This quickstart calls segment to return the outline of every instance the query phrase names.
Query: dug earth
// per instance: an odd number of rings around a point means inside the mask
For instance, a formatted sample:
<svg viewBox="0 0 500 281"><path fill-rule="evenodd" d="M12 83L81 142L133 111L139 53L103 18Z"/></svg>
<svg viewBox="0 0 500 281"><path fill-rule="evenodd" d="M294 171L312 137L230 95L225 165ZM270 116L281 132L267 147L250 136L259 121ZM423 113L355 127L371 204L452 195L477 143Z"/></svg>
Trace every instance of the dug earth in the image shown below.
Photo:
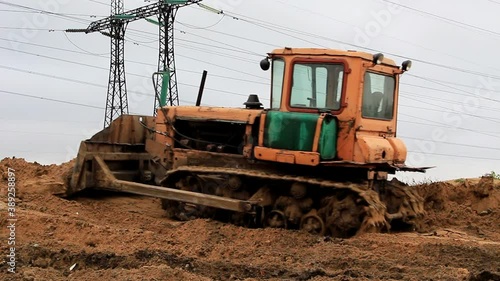
<svg viewBox="0 0 500 281"><path fill-rule="evenodd" d="M181 222L169 220L161 207L160 200L146 197L92 191L74 198L62 198L56 195L64 188L64 174L72 167L72 163L45 166L15 158L6 158L0 161L1 190L0 215L0 251L4 257L0 263L0 280L317 280L500 280L500 180L489 177L423 184L416 188L425 199L426 215L413 232L373 234L369 233L347 239L314 236L296 231L276 229L249 229L204 219ZM11 253L7 188L9 168L16 170L15 274L10 271L9 258Z"/></svg>

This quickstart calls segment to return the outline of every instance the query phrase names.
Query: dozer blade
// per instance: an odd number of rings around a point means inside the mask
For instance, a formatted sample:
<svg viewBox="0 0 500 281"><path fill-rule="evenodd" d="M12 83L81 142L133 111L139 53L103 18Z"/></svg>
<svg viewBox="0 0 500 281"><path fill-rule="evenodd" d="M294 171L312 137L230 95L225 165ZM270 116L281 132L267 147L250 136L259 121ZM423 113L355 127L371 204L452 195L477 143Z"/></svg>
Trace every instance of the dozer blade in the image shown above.
<svg viewBox="0 0 500 281"><path fill-rule="evenodd" d="M181 202L245 213L253 213L256 208L256 203L212 195L205 194L146 184L139 182L150 182L151 173L148 169L148 163L153 157L146 152L145 145L146 141L150 136L150 132L139 123L141 117L148 127L154 127L154 121L152 117L125 115L116 119L109 127L98 133L90 139L82 142L78 154L75 165L67 183L66 197L88 188L108 190L154 197Z"/></svg>
<svg viewBox="0 0 500 281"><path fill-rule="evenodd" d="M199 193L186 191L164 187L161 187L116 179L107 165L98 155L94 159L96 164L95 175L95 183L98 188L115 191L135 194L154 197L205 206L210 207L214 207L227 210L246 213L251 213L254 209L255 205L250 202L246 201Z"/></svg>
<svg viewBox="0 0 500 281"><path fill-rule="evenodd" d="M153 117L127 115L123 115L112 122L110 126L99 132L89 139L81 142L78 154L73 169L67 179L66 187L67 185L66 195L68 196L88 188L95 187L92 162L95 156L99 156L109 164L117 178L121 179L134 180L140 178L140 171L143 170L145 162L151 159L150 155L146 153L145 146L146 139L150 137L150 132L140 124L140 118L146 123L148 127L153 127L154 123Z"/></svg>

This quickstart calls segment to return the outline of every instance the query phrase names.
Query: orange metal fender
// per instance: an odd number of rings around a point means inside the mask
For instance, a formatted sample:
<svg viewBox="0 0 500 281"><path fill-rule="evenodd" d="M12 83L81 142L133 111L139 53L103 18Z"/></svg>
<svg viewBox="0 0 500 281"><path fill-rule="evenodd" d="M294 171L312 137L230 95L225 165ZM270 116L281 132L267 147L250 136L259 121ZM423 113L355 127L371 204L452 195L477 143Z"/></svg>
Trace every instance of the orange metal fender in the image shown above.
<svg viewBox="0 0 500 281"><path fill-rule="evenodd" d="M405 145L402 140L394 137L389 137L385 138L381 136L373 135L358 135L356 141L356 145L355 162L368 163L382 163L387 162L402 163L406 160L407 150Z"/></svg>

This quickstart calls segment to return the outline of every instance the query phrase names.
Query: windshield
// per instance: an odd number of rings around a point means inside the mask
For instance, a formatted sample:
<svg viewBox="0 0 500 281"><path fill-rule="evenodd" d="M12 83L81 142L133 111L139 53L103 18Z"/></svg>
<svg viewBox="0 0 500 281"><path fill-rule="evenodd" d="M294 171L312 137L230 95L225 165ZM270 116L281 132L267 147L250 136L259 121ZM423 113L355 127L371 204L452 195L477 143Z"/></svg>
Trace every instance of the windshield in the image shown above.
<svg viewBox="0 0 500 281"><path fill-rule="evenodd" d="M293 82L290 103L291 107L324 109L335 110L339 110L343 86L344 68L343 64L299 63L295 63L293 71Z"/></svg>
<svg viewBox="0 0 500 281"><path fill-rule="evenodd" d="M279 109L281 104L281 100L283 85L285 65L284 61L280 59L276 59L274 60L273 61L272 75L271 104L271 108L274 109Z"/></svg>
<svg viewBox="0 0 500 281"><path fill-rule="evenodd" d="M362 116L366 118L372 118L390 120L393 118L395 83L395 78L392 76L369 72L366 72L364 79L363 101L362 106Z"/></svg>

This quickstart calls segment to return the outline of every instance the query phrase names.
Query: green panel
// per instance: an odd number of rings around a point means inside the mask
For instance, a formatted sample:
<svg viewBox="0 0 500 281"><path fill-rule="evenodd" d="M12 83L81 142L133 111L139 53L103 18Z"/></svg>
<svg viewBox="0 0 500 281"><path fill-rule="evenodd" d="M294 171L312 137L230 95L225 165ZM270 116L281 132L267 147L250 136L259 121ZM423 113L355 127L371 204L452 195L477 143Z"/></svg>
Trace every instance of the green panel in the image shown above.
<svg viewBox="0 0 500 281"><path fill-rule="evenodd" d="M166 105L167 93L167 92L169 89L170 76L170 72L167 70L162 73L162 84L160 96L160 106L162 107Z"/></svg>
<svg viewBox="0 0 500 281"><path fill-rule="evenodd" d="M133 19L137 16L134 15L120 14L113 15L113 18L116 19L123 19L121 20Z"/></svg>
<svg viewBox="0 0 500 281"><path fill-rule="evenodd" d="M264 139L264 146L272 148L299 151L312 151L313 144L317 121L319 117L319 114L289 112L272 111L267 111ZM324 120L320 137L319 150L322 159L329 160L335 158L336 154L337 134L337 125L334 119Z"/></svg>
<svg viewBox="0 0 500 281"><path fill-rule="evenodd" d="M267 147L282 149L302 151L311 151L312 147L316 123L318 116L317 114L298 113L292 112L268 111L266 118L266 122L264 144Z"/></svg>
<svg viewBox="0 0 500 281"><path fill-rule="evenodd" d="M186 4L187 2L187 0L165 0L164 4L165 3L170 4Z"/></svg>
<svg viewBox="0 0 500 281"><path fill-rule="evenodd" d="M161 23L157 21L149 18L143 18L148 22L159 26L160 24ZM163 27L163 24L162 25Z"/></svg>
<svg viewBox="0 0 500 281"><path fill-rule="evenodd" d="M322 159L326 160L330 160L335 158L337 149L337 124L333 118L324 121L322 125L322 130L321 132L319 145L318 149Z"/></svg>

